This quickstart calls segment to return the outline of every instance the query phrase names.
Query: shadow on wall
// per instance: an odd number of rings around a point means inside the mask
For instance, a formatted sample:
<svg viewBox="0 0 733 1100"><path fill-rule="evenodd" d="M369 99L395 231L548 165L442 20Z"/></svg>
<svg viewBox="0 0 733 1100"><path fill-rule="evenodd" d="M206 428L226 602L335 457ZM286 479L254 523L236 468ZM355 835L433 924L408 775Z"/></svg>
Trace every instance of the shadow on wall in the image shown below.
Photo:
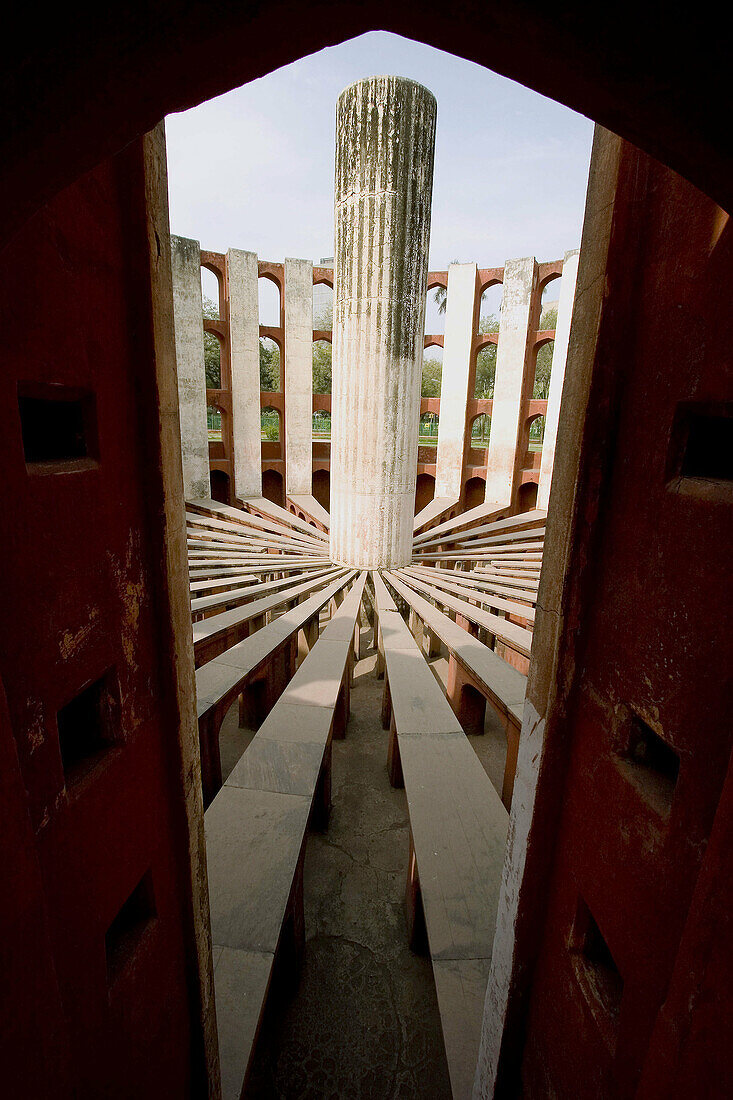
<svg viewBox="0 0 733 1100"><path fill-rule="evenodd" d="M226 472L214 469L210 472L211 498L219 502L226 504L230 504L230 481L229 476Z"/></svg>
<svg viewBox="0 0 733 1100"><path fill-rule="evenodd" d="M429 474L419 474L416 481L415 504L415 516L434 499L435 493L435 478Z"/></svg>
<svg viewBox="0 0 733 1100"><path fill-rule="evenodd" d="M520 486L517 499L517 512L520 513L532 510L536 508L538 491L538 483L534 481L528 481Z"/></svg>
<svg viewBox="0 0 733 1100"><path fill-rule="evenodd" d="M314 497L325 510L330 512L330 475L329 471L320 469L313 472L312 483L312 492Z"/></svg>
<svg viewBox="0 0 733 1100"><path fill-rule="evenodd" d="M263 496L275 504L281 507L285 507L285 501L283 479L282 475L276 470L264 470L262 477Z"/></svg>

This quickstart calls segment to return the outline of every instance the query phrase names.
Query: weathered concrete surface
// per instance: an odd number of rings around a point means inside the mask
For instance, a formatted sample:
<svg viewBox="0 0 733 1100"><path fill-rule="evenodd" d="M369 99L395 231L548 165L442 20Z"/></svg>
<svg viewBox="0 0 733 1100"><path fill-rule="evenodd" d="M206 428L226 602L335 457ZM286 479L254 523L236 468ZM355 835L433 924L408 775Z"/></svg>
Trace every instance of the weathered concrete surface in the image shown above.
<svg viewBox="0 0 733 1100"><path fill-rule="evenodd" d="M448 280L438 435L435 497L457 500L461 493L466 426L466 413L471 355L474 334L477 280L477 264L451 264L448 270Z"/></svg>
<svg viewBox="0 0 733 1100"><path fill-rule="evenodd" d="M565 254L558 307L549 391L536 507L546 511L548 507L552 477L566 362L578 269L579 250L571 250Z"/></svg>
<svg viewBox="0 0 733 1100"><path fill-rule="evenodd" d="M206 385L204 360L203 317L199 241L171 235L171 249L176 357L177 363L182 462L185 498L189 500L201 499L210 496L208 433L206 413Z"/></svg>
<svg viewBox="0 0 733 1100"><path fill-rule="evenodd" d="M533 294L537 283L537 265L534 257L506 261L499 331L491 429L488 451L485 501L498 501L502 505L510 503L514 489L518 442L520 437L521 417Z"/></svg>
<svg viewBox="0 0 733 1100"><path fill-rule="evenodd" d="M360 81L343 91L337 109L335 205L336 234L331 459L331 554L332 560L362 566L403 566L410 561L415 489L436 112L435 98L425 88L407 79L386 76Z"/></svg>
<svg viewBox="0 0 733 1100"><path fill-rule="evenodd" d="M327 832L308 836L305 867L305 920L307 940L302 974L295 991L284 980L274 986L258 1046L249 1095L268 1100L282 1098L356 1097L374 1100L449 1100L450 1090L430 958L413 954L408 947L403 904L408 852L408 817L404 791L391 789L386 773L387 735L381 728L380 709L383 682L374 679L374 651L367 651L372 632L362 629L362 650L367 656L357 663L346 740L333 742L333 810ZM237 729L235 707L222 728L223 766L231 768L249 737Z"/></svg>
<svg viewBox="0 0 733 1100"><path fill-rule="evenodd" d="M260 405L258 273L257 257L255 253L229 248L227 255L230 348L235 495L241 499L262 496Z"/></svg>
<svg viewBox="0 0 733 1100"><path fill-rule="evenodd" d="M286 258L284 267L285 271L285 422L286 494L310 495L312 491L312 376L313 290L312 261Z"/></svg>

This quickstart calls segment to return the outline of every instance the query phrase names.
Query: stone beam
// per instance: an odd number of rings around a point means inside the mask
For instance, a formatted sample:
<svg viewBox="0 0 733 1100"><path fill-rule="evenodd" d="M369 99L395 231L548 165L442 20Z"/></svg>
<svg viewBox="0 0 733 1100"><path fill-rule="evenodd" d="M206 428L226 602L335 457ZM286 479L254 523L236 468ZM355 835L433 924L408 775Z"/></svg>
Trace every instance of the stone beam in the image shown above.
<svg viewBox="0 0 733 1100"><path fill-rule="evenodd" d="M506 261L498 341L492 417L488 453L485 501L508 505L512 502L515 490L518 461L517 451L519 444L533 302L537 286L538 272L534 257Z"/></svg>
<svg viewBox="0 0 733 1100"><path fill-rule="evenodd" d="M185 500L210 498L209 458L202 298L200 260L200 246L198 241L171 235L171 248L175 341L178 383L181 448Z"/></svg>
<svg viewBox="0 0 733 1100"><path fill-rule="evenodd" d="M579 250L572 250L565 253L558 306L547 409L538 490L537 507L546 511L548 507L554 462L555 450L572 316L574 303L579 257Z"/></svg>
<svg viewBox="0 0 733 1100"><path fill-rule="evenodd" d="M286 258L284 267L285 279L285 423L286 495L312 494L312 378L313 286L312 261Z"/></svg>

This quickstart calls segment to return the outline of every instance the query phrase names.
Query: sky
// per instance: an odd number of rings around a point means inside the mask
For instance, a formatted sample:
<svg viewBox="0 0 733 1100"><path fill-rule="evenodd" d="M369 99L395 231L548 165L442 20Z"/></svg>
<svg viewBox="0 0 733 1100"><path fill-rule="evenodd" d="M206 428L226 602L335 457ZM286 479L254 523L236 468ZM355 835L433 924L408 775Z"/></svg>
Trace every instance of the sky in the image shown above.
<svg viewBox="0 0 733 1100"><path fill-rule="evenodd" d="M419 43L384 32L373 32L307 57L197 107L167 118L171 232L199 240L203 249L225 252L230 246L256 252L260 259L280 262L287 256L316 260L333 254L333 172L336 99L345 86L362 77L386 73L414 78L434 92L438 106L430 259L430 269L444 269L451 261L476 261L480 267L502 266L506 259L534 255L540 261L555 260L579 245L593 126L588 119L480 66Z"/></svg>

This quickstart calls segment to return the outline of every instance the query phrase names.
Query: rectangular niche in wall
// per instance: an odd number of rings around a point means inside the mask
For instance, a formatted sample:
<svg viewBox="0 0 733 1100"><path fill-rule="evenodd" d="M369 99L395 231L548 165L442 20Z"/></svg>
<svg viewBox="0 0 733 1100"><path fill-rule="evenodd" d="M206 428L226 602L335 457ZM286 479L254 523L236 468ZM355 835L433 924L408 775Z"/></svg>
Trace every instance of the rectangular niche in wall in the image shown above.
<svg viewBox="0 0 733 1100"><path fill-rule="evenodd" d="M18 400L24 456L28 472L32 474L67 473L92 468L98 465L98 438L95 394L91 391L58 384L18 382Z"/></svg>
<svg viewBox="0 0 733 1100"><path fill-rule="evenodd" d="M115 669L109 669L103 676L86 686L69 702L57 712L57 724L61 756L67 788L72 786L91 770L119 739L119 693Z"/></svg>
<svg viewBox="0 0 733 1100"><path fill-rule="evenodd" d="M733 402L682 402L676 409L670 441L667 465L668 488L679 493L715 499L724 499L733 502Z"/></svg>
<svg viewBox="0 0 733 1100"><path fill-rule="evenodd" d="M671 809L679 774L680 758L675 749L635 713L629 712L628 720L622 731L625 741L620 754L623 772L639 791L647 802L662 818L667 819Z"/></svg>
<svg viewBox="0 0 733 1100"><path fill-rule="evenodd" d="M611 1051L615 1050L624 982L608 945L597 923L584 900L579 896L575 919L571 933L569 947L577 979L605 1041Z"/></svg>
<svg viewBox="0 0 733 1100"><path fill-rule="evenodd" d="M121 907L109 926L105 935L105 949L108 985L112 985L134 955L146 930L157 917L151 871L148 869Z"/></svg>

